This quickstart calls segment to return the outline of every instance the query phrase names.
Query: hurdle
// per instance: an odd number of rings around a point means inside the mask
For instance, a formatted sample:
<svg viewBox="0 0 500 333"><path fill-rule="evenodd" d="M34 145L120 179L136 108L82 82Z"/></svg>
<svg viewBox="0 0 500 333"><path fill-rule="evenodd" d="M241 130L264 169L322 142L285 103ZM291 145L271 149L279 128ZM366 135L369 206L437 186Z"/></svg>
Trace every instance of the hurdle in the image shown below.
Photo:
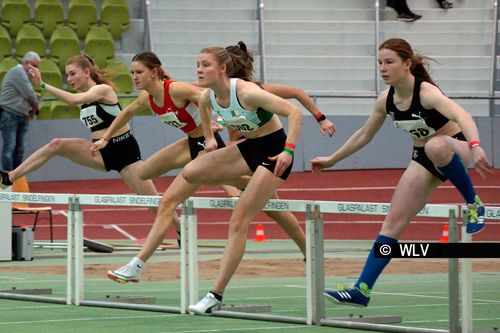
<svg viewBox="0 0 500 333"><path fill-rule="evenodd" d="M68 226L68 238L70 237L69 232L69 226L74 223L74 217L72 213L72 205L70 205L70 199L75 196L72 194L58 194L36 193L21 193L11 192L7 190L0 191L0 202L2 205L2 209L6 210L10 212L12 203L16 202L41 204L42 203L59 204L68 205L68 216L67 220ZM66 280L67 292L66 297L64 298L52 296L47 296L23 294L19 294L7 292L0 292L0 298L15 300L20 300L51 303L60 304L71 304L67 302L72 296L67 293L72 292L72 280L68 274ZM11 214L3 217L8 221L4 221L10 226L12 225ZM69 275L70 264L68 265L67 267ZM4 228L1 232L7 232Z"/></svg>
<svg viewBox="0 0 500 333"><path fill-rule="evenodd" d="M233 209L237 199L219 198L189 198L182 206L181 227L183 231L181 238L182 249L180 254L181 276L181 288L180 303L178 307L86 300L84 296L83 281L83 206L88 205L129 206L152 207L158 206L160 197L156 196L116 195L88 195L72 194L18 193L0 192L0 203L19 202L61 204L68 205L67 276L67 285L66 298L60 298L9 293L0 293L0 298L57 303L80 306L93 306L175 313L187 313L188 306L198 300L197 250L196 209ZM270 200L264 210L306 212L306 235L307 249L306 272L306 294L307 313L306 318L252 313L240 313L232 311L218 311L215 316L269 321L328 326L390 332L449 332L444 330L334 320L325 318L325 306L322 294L324 289L323 256L323 228L322 213L384 215L388 212L390 205L382 203L355 202L306 201L296 200ZM460 325L458 279L458 259L452 257L449 262L450 314L450 332L472 332L472 273L471 266L466 260L462 268L462 325ZM450 226L450 241L458 240L457 216L461 214L461 207L453 205L427 205L417 216L448 218ZM487 207L487 216L500 217L500 208ZM461 241L471 241L467 237Z"/></svg>

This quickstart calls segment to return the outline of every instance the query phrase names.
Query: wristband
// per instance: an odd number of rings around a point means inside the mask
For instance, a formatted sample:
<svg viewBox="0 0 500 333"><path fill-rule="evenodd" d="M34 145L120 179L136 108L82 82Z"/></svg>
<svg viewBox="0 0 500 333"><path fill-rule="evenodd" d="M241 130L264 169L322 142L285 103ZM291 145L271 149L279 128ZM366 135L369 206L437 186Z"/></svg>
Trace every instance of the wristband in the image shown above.
<svg viewBox="0 0 500 333"><path fill-rule="evenodd" d="M285 147L283 151L288 153L289 154L293 157L294 155L294 150L293 150L289 148Z"/></svg>
<svg viewBox="0 0 500 333"><path fill-rule="evenodd" d="M477 140L472 140L472 141L468 143L470 144L468 144L470 149L474 148L475 147L480 145L480 142Z"/></svg>
<svg viewBox="0 0 500 333"><path fill-rule="evenodd" d="M217 117L216 122L218 124L222 126L226 125L225 124L225 122L222 117Z"/></svg>
<svg viewBox="0 0 500 333"><path fill-rule="evenodd" d="M285 143L285 148L288 148L292 150L295 150L296 147L295 144L287 143Z"/></svg>
<svg viewBox="0 0 500 333"><path fill-rule="evenodd" d="M40 87L41 90L44 90L46 87L46 83L45 82L41 82Z"/></svg>
<svg viewBox="0 0 500 333"><path fill-rule="evenodd" d="M315 119L319 122L326 119L326 116L321 112L317 113L319 114L314 115Z"/></svg>

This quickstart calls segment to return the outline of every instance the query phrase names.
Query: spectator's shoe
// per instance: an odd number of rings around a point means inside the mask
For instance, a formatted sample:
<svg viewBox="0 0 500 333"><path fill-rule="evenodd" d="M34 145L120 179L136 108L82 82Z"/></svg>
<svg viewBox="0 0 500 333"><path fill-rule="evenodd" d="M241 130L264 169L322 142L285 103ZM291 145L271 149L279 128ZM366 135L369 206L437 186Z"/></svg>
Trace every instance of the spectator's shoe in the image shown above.
<svg viewBox="0 0 500 333"><path fill-rule="evenodd" d="M398 21L407 22L413 22L418 20L422 18L422 16L420 15L418 15L412 12L408 12L410 13L403 13L398 15L397 19Z"/></svg>
<svg viewBox="0 0 500 333"><path fill-rule="evenodd" d="M453 8L453 3L450 1L443 0L445 1L439 1L439 6L443 9L449 9Z"/></svg>
<svg viewBox="0 0 500 333"><path fill-rule="evenodd" d="M355 287L351 288L340 286L340 289L337 291L326 290L323 294L329 301L339 304L345 305L349 305L361 307L366 307L370 300L370 291L365 283L361 283L359 288Z"/></svg>
<svg viewBox="0 0 500 333"><path fill-rule="evenodd" d="M125 265L116 270L110 271L107 272L107 277L116 282L124 284L124 283L131 282L139 282L141 273L141 268L139 267L135 267L135 268L130 265Z"/></svg>
<svg viewBox="0 0 500 333"><path fill-rule="evenodd" d="M197 303L197 304L189 306L189 311L192 313L202 315L211 315L213 312L221 309L222 303L221 301L217 300L215 296L210 292L208 292L206 296Z"/></svg>
<svg viewBox="0 0 500 333"><path fill-rule="evenodd" d="M471 234L480 232L485 226L485 207L481 202L478 196L476 196L474 204L468 204L465 213L464 218L464 222L466 225L466 229L467 233Z"/></svg>
<svg viewBox="0 0 500 333"><path fill-rule="evenodd" d="M177 243L180 249L181 247L181 231L179 230L175 231L177 232Z"/></svg>
<svg viewBox="0 0 500 333"><path fill-rule="evenodd" d="M14 184L9 180L9 173L6 171L0 170L0 188L5 189Z"/></svg>
<svg viewBox="0 0 500 333"><path fill-rule="evenodd" d="M386 3L386 8L390 8L394 9L394 5L392 0L387 0Z"/></svg>

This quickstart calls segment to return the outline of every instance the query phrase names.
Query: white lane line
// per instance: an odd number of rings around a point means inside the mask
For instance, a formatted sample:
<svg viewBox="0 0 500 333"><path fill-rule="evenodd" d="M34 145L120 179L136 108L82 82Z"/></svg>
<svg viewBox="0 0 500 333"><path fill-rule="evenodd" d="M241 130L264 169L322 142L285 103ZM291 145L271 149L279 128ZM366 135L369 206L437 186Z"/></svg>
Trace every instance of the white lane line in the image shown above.
<svg viewBox="0 0 500 333"><path fill-rule="evenodd" d="M208 329L199 330L179 331L173 331L159 332L162 333L190 333L213 332L238 332L245 331L243 332L257 331L266 330L281 329L285 329L289 330L294 329L304 329L303 325L299 326L268 326L264 327L242 328L238 328L220 329L222 328L206 330Z"/></svg>
<svg viewBox="0 0 500 333"><path fill-rule="evenodd" d="M57 213L66 217L68 217L67 211L62 210L58 210Z"/></svg>
<svg viewBox="0 0 500 333"><path fill-rule="evenodd" d="M0 311L13 310L19 310L34 309L38 309L55 308L55 307L59 308L66 307L67 309L67 305L63 304L65 305L56 305L38 306L28 306L10 307L0 307Z"/></svg>
<svg viewBox="0 0 500 333"><path fill-rule="evenodd" d="M447 322L450 320L446 319L443 319L439 320L417 320L409 321L405 320L404 322L405 324L410 323L424 323L443 322ZM488 321L499 320L500 318L500 317L495 317L497 318L473 318L473 321Z"/></svg>
<svg viewBox="0 0 500 333"><path fill-rule="evenodd" d="M45 323L62 322L67 322L90 321L114 320L134 319L153 318L169 317L169 318L177 316L184 316L186 315L166 314L162 314L160 315L154 315L132 316L126 315L122 316L104 317L95 317L81 318L61 319L41 320L23 321L1 322L0 321L0 325L8 325L29 324Z"/></svg>
<svg viewBox="0 0 500 333"><path fill-rule="evenodd" d="M137 241L137 238L128 233L116 224L110 224L106 225L102 225L102 227L105 229L113 229L120 233L129 239L133 241ZM86 226L89 226L87 223Z"/></svg>

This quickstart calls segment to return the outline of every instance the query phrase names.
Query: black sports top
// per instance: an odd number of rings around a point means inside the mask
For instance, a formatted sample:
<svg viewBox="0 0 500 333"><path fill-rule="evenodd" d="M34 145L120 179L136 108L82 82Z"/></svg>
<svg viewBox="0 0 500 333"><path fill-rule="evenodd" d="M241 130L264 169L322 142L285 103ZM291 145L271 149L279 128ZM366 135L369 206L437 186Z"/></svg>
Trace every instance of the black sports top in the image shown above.
<svg viewBox="0 0 500 333"><path fill-rule="evenodd" d="M82 104L80 114L80 119L84 125L88 128L93 132L103 129L105 129L109 127L113 121L118 115L121 110L119 103L113 104L108 104L97 102L93 102L88 104Z"/></svg>
<svg viewBox="0 0 500 333"><path fill-rule="evenodd" d="M389 89L386 102L386 112L392 117L395 127L400 129L408 133L415 139L424 139L434 134L434 132L443 126L450 120L435 109L425 109L422 105L420 99L420 87L423 81L419 79L415 78L413 94L411 104L408 110L404 111L398 110L394 103L394 88L392 85Z"/></svg>

